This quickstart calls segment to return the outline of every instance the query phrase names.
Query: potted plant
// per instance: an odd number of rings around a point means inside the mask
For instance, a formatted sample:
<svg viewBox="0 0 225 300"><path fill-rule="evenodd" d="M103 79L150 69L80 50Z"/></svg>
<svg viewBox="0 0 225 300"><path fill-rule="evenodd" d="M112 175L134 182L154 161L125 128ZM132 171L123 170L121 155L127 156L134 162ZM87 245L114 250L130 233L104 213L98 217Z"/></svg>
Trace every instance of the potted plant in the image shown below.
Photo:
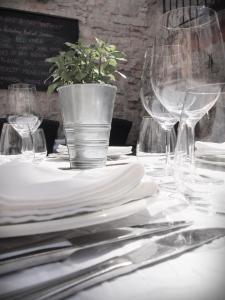
<svg viewBox="0 0 225 300"><path fill-rule="evenodd" d="M118 51L114 45L110 45L103 41L96 38L96 42L88 46L82 42L74 43L66 43L68 50L61 52L56 56L46 60L53 65L50 67L50 78L52 82L49 86L48 90L49 94L55 90L59 91L59 100L70 159L70 164L72 168L87 168L100 167L105 164L114 105L117 87L111 84L116 81L115 74L126 77L117 70L118 62L125 61L125 56L122 52Z"/></svg>

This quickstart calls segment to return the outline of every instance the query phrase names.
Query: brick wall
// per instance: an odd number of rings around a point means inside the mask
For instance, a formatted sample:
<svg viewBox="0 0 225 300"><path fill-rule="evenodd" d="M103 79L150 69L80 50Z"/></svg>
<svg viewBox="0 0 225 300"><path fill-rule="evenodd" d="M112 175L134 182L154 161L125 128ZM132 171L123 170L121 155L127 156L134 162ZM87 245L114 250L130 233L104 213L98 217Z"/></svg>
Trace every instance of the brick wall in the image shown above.
<svg viewBox="0 0 225 300"><path fill-rule="evenodd" d="M151 44L156 28L157 21L162 11L161 1L153 0L70 0L0 0L0 7L14 8L24 10L74 18L79 20L80 33L80 37L86 41L91 42L95 36L114 44L127 55L127 62L120 65L120 70L126 74L128 80L120 79L117 82L118 90L114 113L114 116L127 119L133 121L133 127L128 139L128 144L135 144L141 117L144 113L139 99L140 79L141 71L143 63L144 52L147 45ZM46 93L39 93L45 116L49 118L60 120L60 114L57 103L57 94L47 98ZM0 89L0 113L3 114L7 111L6 105L7 101L6 96L6 91Z"/></svg>

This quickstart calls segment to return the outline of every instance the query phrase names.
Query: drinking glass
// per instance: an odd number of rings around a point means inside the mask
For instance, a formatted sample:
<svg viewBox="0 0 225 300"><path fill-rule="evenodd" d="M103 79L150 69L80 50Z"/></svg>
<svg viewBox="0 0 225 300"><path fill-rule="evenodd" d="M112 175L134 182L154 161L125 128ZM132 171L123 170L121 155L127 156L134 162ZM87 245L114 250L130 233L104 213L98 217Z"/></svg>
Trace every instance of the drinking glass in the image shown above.
<svg viewBox="0 0 225 300"><path fill-rule="evenodd" d="M151 62L153 59L151 51L147 50L145 54L145 58L144 63L141 79L141 84L140 97L143 105L146 110L151 117L161 126L164 131L165 129L166 148L165 153L166 151L166 169L168 173L170 167L170 163L171 143L170 145L171 137L171 133L174 126L178 121L178 118L172 114L165 108L154 94L151 84L150 74L151 72ZM163 145L165 143L162 141Z"/></svg>
<svg viewBox="0 0 225 300"><path fill-rule="evenodd" d="M12 125L5 123L3 126L0 141L0 152L1 156L0 158L1 162L4 162L14 160L14 159L19 157L21 153L22 143L21 138L14 128L13 129Z"/></svg>
<svg viewBox="0 0 225 300"><path fill-rule="evenodd" d="M46 141L44 132L42 128L38 128L32 135L34 148L34 162L39 163L43 161L46 157L47 156L47 152Z"/></svg>
<svg viewBox="0 0 225 300"><path fill-rule="evenodd" d="M185 7L173 10L164 14L161 22L161 26L154 44L154 50L155 54L153 58L151 79L154 92L162 104L170 113L179 118L183 109L186 93L190 89L208 84L212 84L218 82L223 82L225 75L224 71L225 65L224 47L218 20L216 12L209 8L205 7L192 6L190 7ZM195 123L202 117L214 102L208 103L201 101L198 104L198 111L195 109L195 118L189 114L183 119L182 132L189 131L186 135L188 144L192 145ZM192 148L190 145L188 154L191 161L192 159ZM178 50L174 56L174 48L175 44ZM168 45L173 45L173 47L168 47ZM188 129L183 128L187 126Z"/></svg>
<svg viewBox="0 0 225 300"><path fill-rule="evenodd" d="M30 141L32 134L36 131L40 124L41 120L40 113L39 114L40 105L38 104L38 100L36 91L36 87L34 85L21 83L18 83L9 85L8 90L8 100L9 112L8 121L14 128L18 132L22 139L22 154L25 159L25 157L29 158L33 156L33 147Z"/></svg>
<svg viewBox="0 0 225 300"><path fill-rule="evenodd" d="M164 175L164 171L161 171L165 169L165 158L167 147L167 141L166 137L167 133L160 125L159 123L154 120L151 116L144 116L141 123L140 127L139 134L136 151L136 155L139 161L143 163L147 174L157 177L160 177ZM176 136L174 128L171 131L170 137L171 141L169 143L171 146L171 151L174 151L176 143Z"/></svg>
<svg viewBox="0 0 225 300"><path fill-rule="evenodd" d="M225 83L214 83L193 88L188 91L185 100L182 113L181 122L183 124L182 119L186 120L187 116L195 119L196 113L199 120L199 113L203 114L200 120L195 127L195 139L192 147L193 151L194 165L186 156L186 149L185 138L183 139L185 132L180 131L179 144L176 163L176 180L180 191L194 206L213 211L225 213L225 125ZM203 104L204 101L204 112L202 108Z"/></svg>

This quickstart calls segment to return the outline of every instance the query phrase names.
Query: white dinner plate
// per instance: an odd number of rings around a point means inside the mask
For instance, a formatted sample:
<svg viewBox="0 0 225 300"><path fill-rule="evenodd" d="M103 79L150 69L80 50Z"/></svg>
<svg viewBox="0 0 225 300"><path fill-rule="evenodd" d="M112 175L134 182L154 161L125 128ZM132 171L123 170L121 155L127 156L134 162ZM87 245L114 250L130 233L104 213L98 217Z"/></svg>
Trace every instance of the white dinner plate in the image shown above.
<svg viewBox="0 0 225 300"><path fill-rule="evenodd" d="M199 156L197 152L196 156L197 158L208 162L217 163L225 163L225 155L223 154L216 153L212 154L213 153L207 153L200 155Z"/></svg>
<svg viewBox="0 0 225 300"><path fill-rule="evenodd" d="M39 234L55 232L63 231L72 229L76 229L108 222L124 218L134 214L142 210L146 209L147 205L147 199L142 199L124 204L113 208L102 210L97 212L79 215L47 221L37 222L30 222L11 225L0 225L0 238L22 236Z"/></svg>
<svg viewBox="0 0 225 300"><path fill-rule="evenodd" d="M56 153L52 153L48 155L47 158L50 159L58 160L69 161L69 154Z"/></svg>
<svg viewBox="0 0 225 300"><path fill-rule="evenodd" d="M109 146L108 149L107 155L107 159L112 160L110 159L116 160L114 159L126 158L126 154L127 155L132 153L132 147L130 146ZM60 145L61 148L56 149L56 153L49 154L48 157L51 158L58 158L67 160L69 159L69 155L67 149L67 147L63 145Z"/></svg>
<svg viewBox="0 0 225 300"><path fill-rule="evenodd" d="M132 147L130 146L123 146L125 147L119 146L109 146L108 149L107 158L110 159L118 159L132 153Z"/></svg>
<svg viewBox="0 0 225 300"><path fill-rule="evenodd" d="M223 155L202 155L200 156L196 156L196 163L201 165L202 163L203 168L208 168L214 170L219 170L224 171L225 165L225 156Z"/></svg>

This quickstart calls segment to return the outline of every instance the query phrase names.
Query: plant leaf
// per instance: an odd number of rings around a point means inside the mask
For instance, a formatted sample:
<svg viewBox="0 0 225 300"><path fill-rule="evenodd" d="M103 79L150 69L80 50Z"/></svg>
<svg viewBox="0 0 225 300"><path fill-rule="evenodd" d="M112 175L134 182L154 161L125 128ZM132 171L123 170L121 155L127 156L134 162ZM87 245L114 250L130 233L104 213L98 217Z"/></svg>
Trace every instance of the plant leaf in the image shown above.
<svg viewBox="0 0 225 300"><path fill-rule="evenodd" d="M49 85L47 90L47 94L49 95L53 93L59 85L57 84L59 83L55 83L50 85Z"/></svg>
<svg viewBox="0 0 225 300"><path fill-rule="evenodd" d="M95 44L87 45L82 41L74 43L67 42L64 44L68 47L68 51L60 51L58 55L47 59L45 61L51 64L50 71L50 78L52 83L49 87L49 91L53 92L58 86L73 83L80 83L103 82L107 83L115 81L115 72L124 78L127 77L116 69L119 61L126 61L124 53L117 50L115 45L109 44L98 38L95 38Z"/></svg>

